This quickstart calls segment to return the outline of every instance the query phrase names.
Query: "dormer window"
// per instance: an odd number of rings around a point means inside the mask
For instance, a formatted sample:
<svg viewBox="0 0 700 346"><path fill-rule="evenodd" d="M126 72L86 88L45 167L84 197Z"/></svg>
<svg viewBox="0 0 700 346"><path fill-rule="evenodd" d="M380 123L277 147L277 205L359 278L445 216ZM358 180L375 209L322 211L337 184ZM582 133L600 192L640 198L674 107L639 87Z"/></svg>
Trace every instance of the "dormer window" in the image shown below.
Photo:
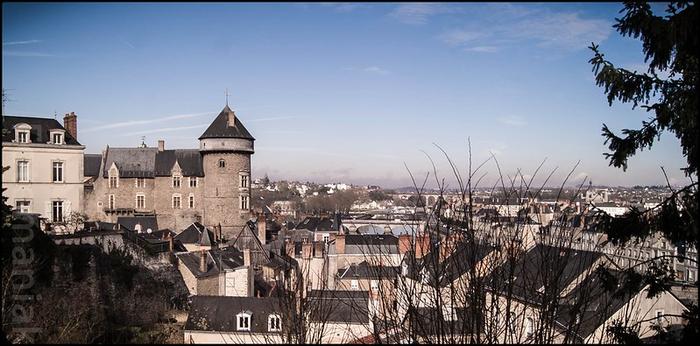
<svg viewBox="0 0 700 346"><path fill-rule="evenodd" d="M51 131L50 133L51 143L59 145L64 144L64 135L62 132L56 131Z"/></svg>
<svg viewBox="0 0 700 346"><path fill-rule="evenodd" d="M237 330L240 331L250 331L251 321L251 312L245 311L247 312L242 312L237 315Z"/></svg>
<svg viewBox="0 0 700 346"><path fill-rule="evenodd" d="M30 133L31 127L29 124L24 123L20 123L20 124L15 125L15 138L16 142L21 143L31 143Z"/></svg>
<svg viewBox="0 0 700 346"><path fill-rule="evenodd" d="M277 331L281 331L281 319L280 315L275 314L271 314L268 318L268 331L273 332Z"/></svg>

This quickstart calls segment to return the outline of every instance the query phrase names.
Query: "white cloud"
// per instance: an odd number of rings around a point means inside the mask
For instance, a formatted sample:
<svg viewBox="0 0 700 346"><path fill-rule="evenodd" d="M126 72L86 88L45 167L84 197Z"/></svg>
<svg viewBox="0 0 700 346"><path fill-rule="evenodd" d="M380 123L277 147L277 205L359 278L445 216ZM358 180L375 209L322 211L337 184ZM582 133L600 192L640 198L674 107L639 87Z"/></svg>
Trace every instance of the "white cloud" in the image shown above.
<svg viewBox="0 0 700 346"><path fill-rule="evenodd" d="M458 29L454 29L443 33L438 36L439 39L448 44L454 46L460 45L477 39L483 37L483 33Z"/></svg>
<svg viewBox="0 0 700 346"><path fill-rule="evenodd" d="M114 123L82 130L82 132L92 132L101 130L118 128L155 123L164 121L173 120L192 118L207 115L212 115L212 112L204 112L202 113L197 113L176 115L150 119L146 120L133 120Z"/></svg>
<svg viewBox="0 0 700 346"><path fill-rule="evenodd" d="M585 49L592 42L600 42L606 39L610 34L612 30L610 21L599 19L589 19L581 18L578 13L541 13L519 22L512 26L508 33L513 37L539 41L538 45L545 47L553 46L562 48L573 49Z"/></svg>
<svg viewBox="0 0 700 346"><path fill-rule="evenodd" d="M404 23L411 24L425 24L428 20L429 17L439 14L448 13L452 11L450 7L437 3L410 3L406 4L402 4L396 7L389 15Z"/></svg>
<svg viewBox="0 0 700 346"><path fill-rule="evenodd" d="M467 47L463 49L463 50L467 52L488 53L493 53L497 52L501 49L500 48L495 46L476 46L472 47Z"/></svg>
<svg viewBox="0 0 700 346"><path fill-rule="evenodd" d="M510 116L506 117L502 117L497 119L499 123L510 126L519 127L527 125L527 123L522 117L516 116Z"/></svg>
<svg viewBox="0 0 700 346"><path fill-rule="evenodd" d="M362 71L372 73L384 75L389 74L389 71L384 69L377 66L369 66L371 67L365 67Z"/></svg>
<svg viewBox="0 0 700 346"><path fill-rule="evenodd" d="M320 3L320 5L330 7L332 7L334 11L343 13L348 12L354 11L354 10L365 6L366 5L355 3L348 3L346 2L336 3L322 2L324 3Z"/></svg>
<svg viewBox="0 0 700 346"><path fill-rule="evenodd" d="M39 40L26 40L24 41L19 41L3 42L3 46L17 45L21 45L39 43L43 41Z"/></svg>
<svg viewBox="0 0 700 346"><path fill-rule="evenodd" d="M123 134L126 136L136 135L143 134L150 134L155 133L168 132L184 130L190 129L203 128L209 125L210 124L197 124L199 125L185 126L177 127L161 128L138 131Z"/></svg>
<svg viewBox="0 0 700 346"><path fill-rule="evenodd" d="M36 52L14 51L5 51L4 49L2 53L4 57L5 56L27 57L53 57L57 55L46 53Z"/></svg>

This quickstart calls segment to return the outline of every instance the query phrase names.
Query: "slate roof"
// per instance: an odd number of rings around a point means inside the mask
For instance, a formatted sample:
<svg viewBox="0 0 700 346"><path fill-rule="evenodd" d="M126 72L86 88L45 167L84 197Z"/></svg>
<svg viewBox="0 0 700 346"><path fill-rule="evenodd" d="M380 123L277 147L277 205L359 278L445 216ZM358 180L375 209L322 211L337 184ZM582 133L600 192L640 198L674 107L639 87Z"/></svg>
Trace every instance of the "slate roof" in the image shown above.
<svg viewBox="0 0 700 346"><path fill-rule="evenodd" d="M97 178L99 175L102 158L102 154L84 154L84 177L90 177Z"/></svg>
<svg viewBox="0 0 700 346"><path fill-rule="evenodd" d="M33 143L46 143L50 141L49 130L54 129L58 129L67 130L55 119L47 118L26 117L18 116L3 116L3 129L7 130L2 135L2 142L13 142L15 136L14 125L21 123L25 123L31 126L30 135L30 141ZM66 145L82 145L66 130L65 135L64 140Z"/></svg>
<svg viewBox="0 0 700 346"><path fill-rule="evenodd" d="M475 266L483 259L497 248L487 244L477 242L461 241L449 256L441 262L439 262L439 250L431 251L421 259L416 262L411 262L417 264L418 270L409 270L409 277L419 281L421 273L425 270L429 273L433 286L437 284L441 287L445 287ZM436 279L439 279L439 283Z"/></svg>
<svg viewBox="0 0 700 346"><path fill-rule="evenodd" d="M242 228L233 241L229 243L232 247L234 247L240 251L247 249L251 251L251 261L253 266L261 266L269 263L269 253L258 238L254 223L249 221Z"/></svg>
<svg viewBox="0 0 700 346"><path fill-rule="evenodd" d="M237 332L236 315L241 312L247 311L251 313L251 331L241 331L241 333L280 333L278 332L268 332L268 316L271 314L278 314L283 318L284 314L279 301L277 297L265 297L261 298L253 297L206 296L192 295L191 305L187 321L184 327L185 330L191 330L225 332ZM283 319L282 323L289 323Z"/></svg>
<svg viewBox="0 0 700 346"><path fill-rule="evenodd" d="M107 148L105 155L105 164L103 168L103 177L107 179L109 170L114 162L119 170L120 177L127 178L151 178L155 177L155 157L157 152L157 148Z"/></svg>
<svg viewBox="0 0 700 346"><path fill-rule="evenodd" d="M174 150L165 150L156 154L155 159L155 176L168 176L171 174L171 170L177 160L178 163L182 171L182 176L192 176L203 177L204 175L202 157L198 149L178 149Z"/></svg>
<svg viewBox="0 0 700 346"><path fill-rule="evenodd" d="M141 226L141 232L146 232L149 228L154 232L158 230L158 225L156 216L121 216L117 218L117 223L121 225L128 230L136 232L135 225L140 224Z"/></svg>
<svg viewBox="0 0 700 346"><path fill-rule="evenodd" d="M345 268L339 269L337 274L340 279L354 279L358 278L375 279L379 279L392 278L397 276L399 272L399 267L387 266L371 266L365 261L358 264L352 264Z"/></svg>
<svg viewBox="0 0 700 346"><path fill-rule="evenodd" d="M201 240L202 234L202 230L206 229L210 240L210 244L208 246L216 245L215 237L214 233L199 222L195 222L190 224L187 228L175 236L174 239L180 241L184 244L198 244ZM206 243L202 245L207 245Z"/></svg>
<svg viewBox="0 0 700 346"><path fill-rule="evenodd" d="M471 334L476 324L475 317L480 319L477 323L482 327L477 330L483 330L484 323L483 314L476 316L465 307L454 308L453 316L455 320L446 320L445 315L441 308L429 307L411 307L407 313L407 317L411 326L411 330L415 330L419 335L428 336L440 335L449 337L451 335L458 336Z"/></svg>
<svg viewBox="0 0 700 346"><path fill-rule="evenodd" d="M333 231L333 222L330 218L326 217L307 217L299 223L299 224L294 228L298 230L305 229L314 232L329 232Z"/></svg>
<svg viewBox="0 0 700 346"><path fill-rule="evenodd" d="M213 138L239 138L253 140L255 140L241 122L238 116L235 116L235 126L231 127L228 126L228 114L233 112L227 105L198 139Z"/></svg>
<svg viewBox="0 0 700 346"><path fill-rule="evenodd" d="M120 177L129 178L152 178L158 176L170 176L176 159L182 171L182 176L194 176L203 177L204 173L202 160L202 156L197 149L186 149L166 150L159 152L157 148L145 148L137 147L135 148L107 148L105 155L106 157L103 169L103 177L107 178L109 170L114 162L119 170Z"/></svg>
<svg viewBox="0 0 700 346"><path fill-rule="evenodd" d="M599 252L584 251L567 248L538 244L513 263L509 261L494 269L490 275L486 277L485 282L490 288L497 291L506 290L511 280L513 297L535 304L542 301L543 294L541 290L545 285L550 290L560 292L582 274L588 271L593 272L593 264L605 255ZM513 273L514 278L510 278L510 273Z"/></svg>
<svg viewBox="0 0 700 346"><path fill-rule="evenodd" d="M369 324L369 294L365 291L318 290L311 290L308 295L310 307L310 321L315 322L359 324Z"/></svg>
<svg viewBox="0 0 700 346"><path fill-rule="evenodd" d="M382 234L378 235L374 234L345 234L345 254L352 255L350 254L381 255L398 254L398 238L393 235L386 235ZM330 246L329 249L330 253L335 254L335 246ZM335 243L334 239L331 243Z"/></svg>
<svg viewBox="0 0 700 346"><path fill-rule="evenodd" d="M232 247L223 249L213 249L205 251L207 266L207 271L200 271L200 261L201 251L195 251L178 254L177 257L196 278L218 275L223 269L234 269L244 265L243 253Z"/></svg>

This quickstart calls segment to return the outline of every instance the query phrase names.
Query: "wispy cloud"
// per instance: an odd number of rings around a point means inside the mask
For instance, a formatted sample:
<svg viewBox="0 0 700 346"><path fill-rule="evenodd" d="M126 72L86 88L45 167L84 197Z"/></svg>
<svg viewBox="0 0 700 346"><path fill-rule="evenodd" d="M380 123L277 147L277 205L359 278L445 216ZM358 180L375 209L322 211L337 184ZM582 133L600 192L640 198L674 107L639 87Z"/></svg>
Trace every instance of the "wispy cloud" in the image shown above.
<svg viewBox="0 0 700 346"><path fill-rule="evenodd" d="M482 37L484 35L479 32L463 30L459 29L454 29L443 33L438 36L438 38L447 44L455 46L464 44Z"/></svg>
<svg viewBox="0 0 700 346"><path fill-rule="evenodd" d="M444 4L436 3L410 3L406 4L401 4L389 13L389 15L404 23L411 24L425 24L431 16L452 12L452 8Z"/></svg>
<svg viewBox="0 0 700 346"><path fill-rule="evenodd" d="M538 47L572 50L579 50L584 49L592 42L600 42L608 38L612 31L611 22L607 20L594 18L587 18L577 12L558 12L547 8L527 7L511 4L491 4L492 8L478 17L482 19L465 21L461 28L448 29L436 37L450 46L458 47L467 52L491 53L499 51L508 46L519 44L533 44Z"/></svg>
<svg viewBox="0 0 700 346"><path fill-rule="evenodd" d="M369 66L371 67L366 67L362 70L365 72L366 72L385 75L390 73L388 70L381 68L377 66Z"/></svg>
<svg viewBox="0 0 700 346"><path fill-rule="evenodd" d="M323 3L318 3L322 6L331 7L334 11L344 13L353 11L357 9L365 6L364 4L352 3L343 2L339 3L321 2Z"/></svg>
<svg viewBox="0 0 700 346"><path fill-rule="evenodd" d="M176 115L150 119L144 120L133 120L114 123L109 124L86 129L81 132L92 132L102 130L120 128L139 125L143 125L166 121L172 120L185 119L203 116L206 115L212 115L212 112L205 112L201 113L197 113Z"/></svg>
<svg viewBox="0 0 700 346"><path fill-rule="evenodd" d="M27 40L23 41L17 41L3 42L3 46L22 45L39 43L43 41L40 40Z"/></svg>
<svg viewBox="0 0 700 346"><path fill-rule="evenodd" d="M495 46L476 46L472 47L465 47L463 50L467 52L486 53L493 53L497 52L501 49L500 48Z"/></svg>
<svg viewBox="0 0 700 346"><path fill-rule="evenodd" d="M123 134L126 136L145 134L159 133L166 132L170 132L184 130L200 128L203 128L209 125L207 124L197 124L199 125L184 126L176 127L160 128L140 131L136 131Z"/></svg>
<svg viewBox="0 0 700 346"><path fill-rule="evenodd" d="M15 51L7 51L3 50L3 56L27 57L54 57L57 55L46 53L37 52Z"/></svg>
<svg viewBox="0 0 700 346"><path fill-rule="evenodd" d="M509 126L519 127L527 125L527 122L522 118L518 116L510 116L506 117L502 117L497 119L499 123Z"/></svg>
<svg viewBox="0 0 700 346"><path fill-rule="evenodd" d="M300 118L297 116L280 116L278 117L261 118L253 119L246 120L246 122L257 122L272 121L288 119L293 119Z"/></svg>

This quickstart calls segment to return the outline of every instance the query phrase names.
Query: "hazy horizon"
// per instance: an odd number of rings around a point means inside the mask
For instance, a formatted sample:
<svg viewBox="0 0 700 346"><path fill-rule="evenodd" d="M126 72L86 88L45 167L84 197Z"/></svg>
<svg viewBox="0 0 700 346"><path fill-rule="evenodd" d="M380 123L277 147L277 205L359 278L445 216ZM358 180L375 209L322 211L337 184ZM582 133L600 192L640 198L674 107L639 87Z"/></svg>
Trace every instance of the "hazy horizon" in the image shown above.
<svg viewBox="0 0 700 346"><path fill-rule="evenodd" d="M505 176L513 177L518 168L529 178L546 156L546 161L533 185L539 186L552 169L559 167L549 183L558 187L578 160L582 161L567 185L579 185L586 175L597 186L667 185L659 166L664 166L673 185L688 181L679 169L686 166L677 138L667 134L649 150L642 151L630 159L628 171L608 166L601 129L604 122L617 133L624 128L636 128L650 116L644 111L616 103L609 108L603 90L595 85L589 61L593 53L585 47L594 41L608 57L619 66L644 71L641 41L622 37L611 27L622 5L609 3L521 4L494 3L482 4L342 4L187 4L73 4L3 3L3 86L11 97L2 114L50 117L74 111L78 116L79 141L86 146L86 153L99 153L106 147L139 146L143 135L149 147L164 138L167 148L198 148L197 138L225 105L224 90L230 91L229 103L256 141L252 164L253 177L321 182L340 182L396 188L412 185L404 162L421 185L426 171L432 172L428 186L435 186L429 154L451 187L455 187L452 170L435 143L448 152L464 176L467 165L467 137L471 138L474 167L494 153ZM489 161L482 186L493 185L499 169Z"/></svg>

